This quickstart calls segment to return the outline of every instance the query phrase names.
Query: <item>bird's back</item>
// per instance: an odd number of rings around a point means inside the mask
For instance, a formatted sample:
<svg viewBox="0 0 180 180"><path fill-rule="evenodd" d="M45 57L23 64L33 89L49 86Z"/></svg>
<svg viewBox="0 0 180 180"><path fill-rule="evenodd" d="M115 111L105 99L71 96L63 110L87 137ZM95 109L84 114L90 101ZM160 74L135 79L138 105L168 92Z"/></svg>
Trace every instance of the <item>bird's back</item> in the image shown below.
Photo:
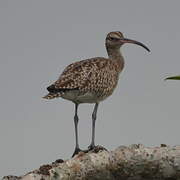
<svg viewBox="0 0 180 180"><path fill-rule="evenodd" d="M47 88L48 92L50 93L43 98L50 99L52 99L58 97L62 97L69 100L79 103L94 103L103 100L107 97L112 94L113 91L117 84L120 70L119 64L113 60L104 58L102 57L95 57L97 58L93 58L76 62L71 64L67 66L57 81Z"/></svg>

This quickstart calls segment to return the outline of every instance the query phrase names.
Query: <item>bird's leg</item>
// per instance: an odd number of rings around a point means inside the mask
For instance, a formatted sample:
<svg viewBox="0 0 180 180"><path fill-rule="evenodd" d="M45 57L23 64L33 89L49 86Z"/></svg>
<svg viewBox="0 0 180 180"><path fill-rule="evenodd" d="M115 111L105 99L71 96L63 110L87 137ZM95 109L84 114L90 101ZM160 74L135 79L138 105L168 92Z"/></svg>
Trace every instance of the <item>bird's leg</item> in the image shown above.
<svg viewBox="0 0 180 180"><path fill-rule="evenodd" d="M98 105L100 104L96 103L94 107L94 109L92 115L92 138L91 143L88 147L89 151L90 150L94 149L95 145L95 125L97 113Z"/></svg>
<svg viewBox="0 0 180 180"><path fill-rule="evenodd" d="M74 152L72 156L72 157L79 153L81 150L79 147L78 138L78 122L79 120L77 112L78 108L78 105L80 104L75 103L75 113L74 118L75 132L75 137L76 143Z"/></svg>

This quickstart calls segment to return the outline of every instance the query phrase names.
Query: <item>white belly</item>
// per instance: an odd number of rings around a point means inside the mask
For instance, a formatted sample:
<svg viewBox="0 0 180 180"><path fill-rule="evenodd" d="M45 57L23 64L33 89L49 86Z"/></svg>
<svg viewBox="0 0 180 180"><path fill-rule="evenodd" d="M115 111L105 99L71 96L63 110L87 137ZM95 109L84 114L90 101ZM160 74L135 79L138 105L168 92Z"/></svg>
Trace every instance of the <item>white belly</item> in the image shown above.
<svg viewBox="0 0 180 180"><path fill-rule="evenodd" d="M72 90L74 91L69 91L62 95L62 98L78 103L96 103L101 101L105 99L107 97L98 97L94 94L96 93L87 92L85 93L79 93L79 91L77 90Z"/></svg>

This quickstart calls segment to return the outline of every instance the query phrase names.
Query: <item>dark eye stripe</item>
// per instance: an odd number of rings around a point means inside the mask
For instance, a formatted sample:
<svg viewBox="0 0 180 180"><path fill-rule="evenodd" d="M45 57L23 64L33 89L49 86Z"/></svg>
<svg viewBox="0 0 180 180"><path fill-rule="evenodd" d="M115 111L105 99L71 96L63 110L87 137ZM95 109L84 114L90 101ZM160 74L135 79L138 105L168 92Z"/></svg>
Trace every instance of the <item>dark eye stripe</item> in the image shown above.
<svg viewBox="0 0 180 180"><path fill-rule="evenodd" d="M118 41L119 39L118 38L110 37L108 38L112 41Z"/></svg>

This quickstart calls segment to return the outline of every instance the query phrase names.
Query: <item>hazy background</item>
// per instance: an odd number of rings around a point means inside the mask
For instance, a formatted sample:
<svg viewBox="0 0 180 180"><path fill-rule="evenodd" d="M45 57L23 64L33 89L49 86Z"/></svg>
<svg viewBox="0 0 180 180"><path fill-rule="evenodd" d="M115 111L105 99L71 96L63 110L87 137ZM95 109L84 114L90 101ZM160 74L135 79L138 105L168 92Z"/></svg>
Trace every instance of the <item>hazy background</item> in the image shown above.
<svg viewBox="0 0 180 180"><path fill-rule="evenodd" d="M173 145L179 144L180 126L180 81L163 81L166 76L180 74L180 9L180 1L156 0L147 1L141 0L132 1L94 0L89 1L79 0L74 1L42 0L0 0L0 7L0 107L0 177L10 174L20 175L36 168L43 164L51 162L59 158L70 158L74 149L74 125L73 121L74 111L74 105L70 102L60 99L49 101L40 98L47 93L46 87L56 80L64 68L69 64L75 61L96 56L107 56L104 46L104 40L107 33L115 30L122 31L126 37L143 42L151 49L151 54L139 46L127 44L122 49L126 64L117 89L109 99L100 104L98 115L96 133L96 143L102 145L111 150L120 145L127 145L135 143L142 143L148 146L157 146L162 143ZM92 105L85 104L80 106L79 111L80 121L79 125L80 135L80 146L85 149L90 143L91 129L91 113L93 109Z"/></svg>

